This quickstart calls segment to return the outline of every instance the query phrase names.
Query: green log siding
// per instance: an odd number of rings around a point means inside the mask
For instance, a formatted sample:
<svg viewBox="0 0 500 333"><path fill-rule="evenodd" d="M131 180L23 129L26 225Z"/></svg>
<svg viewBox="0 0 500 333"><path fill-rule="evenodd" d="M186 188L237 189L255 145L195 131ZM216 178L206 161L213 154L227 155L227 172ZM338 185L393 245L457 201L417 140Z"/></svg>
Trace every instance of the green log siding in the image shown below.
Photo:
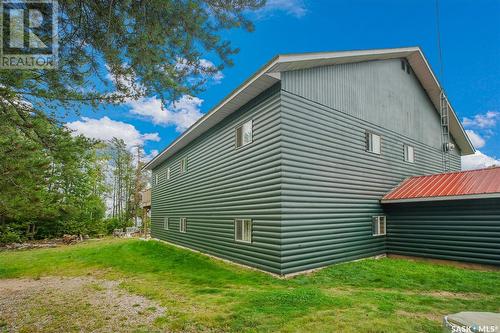
<svg viewBox="0 0 500 333"><path fill-rule="evenodd" d="M372 237L371 216L383 213L379 201L381 197L404 179L413 175L442 172L441 154L438 148L428 146L389 130L283 91L282 96L282 244L282 274L310 269L338 262L385 253L385 237ZM365 151L365 130L380 134L382 138L381 156ZM403 143L413 145L415 149L415 163L404 162ZM456 169L460 167L459 156L452 159Z"/></svg>
<svg viewBox="0 0 500 333"><path fill-rule="evenodd" d="M386 237L372 237L371 216L383 213L379 200L382 196L408 176L442 172L441 147L438 116L414 77L401 73L399 61L378 62L356 64L351 75L345 69L340 76L331 68L281 73L282 83L272 88L201 136L153 170L153 176L159 173L161 181L152 190L152 236L279 274L289 274L330 264L386 253ZM234 218L252 218L253 244L237 243L234 239ZM253 120L253 144L235 150L235 127L249 119ZM382 136L381 156L365 151L365 130L372 131ZM405 162L403 143L415 147L415 164ZM460 170L460 153L456 150L450 154L452 170ZM338 105L328 95L337 88L346 95ZM188 173L179 176L179 159L188 156ZM187 217L187 234L178 233L179 217ZM169 231L163 230L163 217L169 217ZM366 78L357 71L357 67L368 68ZM165 181L166 168L171 167L171 181ZM361 94L370 94L370 100L365 101ZM327 74L316 76L319 71Z"/></svg>
<svg viewBox="0 0 500 333"><path fill-rule="evenodd" d="M371 216L383 213L379 200L386 193L408 176L443 172L439 123L437 113L415 78L400 70L400 61L379 61L364 63L322 67L305 70L282 73L282 209L282 273L286 274L336 263L385 253L385 237L372 237ZM365 151L365 133L367 129L382 136L381 156ZM404 143L415 147L415 163L404 162ZM460 156L456 150L450 154L451 169L460 171Z"/></svg>
<svg viewBox="0 0 500 333"><path fill-rule="evenodd" d="M280 273L280 154L280 109L279 86L275 86L251 102L241 110L233 114L153 170L153 179L156 174L160 174L160 183L152 188L152 237L168 241L228 259L276 273ZM234 218L251 218L253 227L253 244L238 243L234 239ZM240 123L253 119L253 143L235 150L235 127ZM179 161L184 157L188 157L188 172L182 175L179 174ZM179 233L179 220L182 216L187 218L187 233ZM163 230L163 217L169 217L169 230ZM165 176L167 167L171 167L171 178L168 182Z"/></svg>
<svg viewBox="0 0 500 333"><path fill-rule="evenodd" d="M471 262L485 264L500 265L500 199L476 199L472 200L441 201L414 203L397 203L383 205L387 216L387 252L393 254L428 257L433 258Z"/></svg>

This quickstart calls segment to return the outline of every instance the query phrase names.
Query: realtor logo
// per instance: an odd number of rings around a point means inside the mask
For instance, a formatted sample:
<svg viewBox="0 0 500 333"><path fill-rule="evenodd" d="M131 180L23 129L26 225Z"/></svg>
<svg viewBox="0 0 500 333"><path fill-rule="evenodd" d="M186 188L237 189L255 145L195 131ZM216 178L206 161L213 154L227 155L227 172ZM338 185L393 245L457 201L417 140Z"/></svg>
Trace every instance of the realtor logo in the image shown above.
<svg viewBox="0 0 500 333"><path fill-rule="evenodd" d="M52 69L57 67L58 38L57 33L57 0L1 0L0 9L0 27L1 31L0 35L1 39L0 48L0 69Z"/></svg>

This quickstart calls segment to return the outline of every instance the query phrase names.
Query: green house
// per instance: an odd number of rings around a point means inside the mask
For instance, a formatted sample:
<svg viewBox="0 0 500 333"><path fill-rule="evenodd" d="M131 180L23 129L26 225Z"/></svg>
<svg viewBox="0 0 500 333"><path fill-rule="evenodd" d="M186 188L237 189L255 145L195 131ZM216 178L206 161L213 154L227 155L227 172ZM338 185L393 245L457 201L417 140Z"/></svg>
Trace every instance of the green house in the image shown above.
<svg viewBox="0 0 500 333"><path fill-rule="evenodd" d="M336 263L385 254L387 237L385 233L387 218L380 201L385 194L408 177L461 169L461 156L474 153L474 149L422 52L418 47L392 49L279 55L272 59L187 130L144 167L152 171L152 237L281 275L308 270Z"/></svg>

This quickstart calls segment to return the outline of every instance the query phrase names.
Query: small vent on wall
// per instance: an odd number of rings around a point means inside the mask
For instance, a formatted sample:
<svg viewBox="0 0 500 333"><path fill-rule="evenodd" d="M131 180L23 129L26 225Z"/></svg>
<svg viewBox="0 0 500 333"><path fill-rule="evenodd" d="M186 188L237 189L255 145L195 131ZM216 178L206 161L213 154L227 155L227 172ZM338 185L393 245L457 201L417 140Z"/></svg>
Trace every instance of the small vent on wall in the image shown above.
<svg viewBox="0 0 500 333"><path fill-rule="evenodd" d="M407 59L402 59L401 62L401 68L404 72L405 70L407 74L411 74L411 68L409 64L406 60Z"/></svg>

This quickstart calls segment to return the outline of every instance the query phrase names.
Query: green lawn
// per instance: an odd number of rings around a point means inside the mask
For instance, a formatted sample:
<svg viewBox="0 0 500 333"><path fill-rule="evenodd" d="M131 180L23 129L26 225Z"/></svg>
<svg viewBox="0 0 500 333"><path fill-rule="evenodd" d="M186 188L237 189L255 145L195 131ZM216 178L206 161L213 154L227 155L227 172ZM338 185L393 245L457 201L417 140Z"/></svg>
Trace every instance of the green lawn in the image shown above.
<svg viewBox="0 0 500 333"><path fill-rule="evenodd" d="M159 331L233 331L264 332L268 331L305 332L439 332L443 314L465 311L487 311L500 312L500 271L484 272L429 263L387 258L376 260L370 259L332 266L314 273L283 280L258 272L222 262L202 255L154 241L126 240L102 240L68 247L11 252L0 252L0 278L38 278L46 276L91 276L101 279L122 281L120 287L132 293L145 296L166 308L164 315L156 319L155 324ZM83 308L77 311L92 311L92 308Z"/></svg>

